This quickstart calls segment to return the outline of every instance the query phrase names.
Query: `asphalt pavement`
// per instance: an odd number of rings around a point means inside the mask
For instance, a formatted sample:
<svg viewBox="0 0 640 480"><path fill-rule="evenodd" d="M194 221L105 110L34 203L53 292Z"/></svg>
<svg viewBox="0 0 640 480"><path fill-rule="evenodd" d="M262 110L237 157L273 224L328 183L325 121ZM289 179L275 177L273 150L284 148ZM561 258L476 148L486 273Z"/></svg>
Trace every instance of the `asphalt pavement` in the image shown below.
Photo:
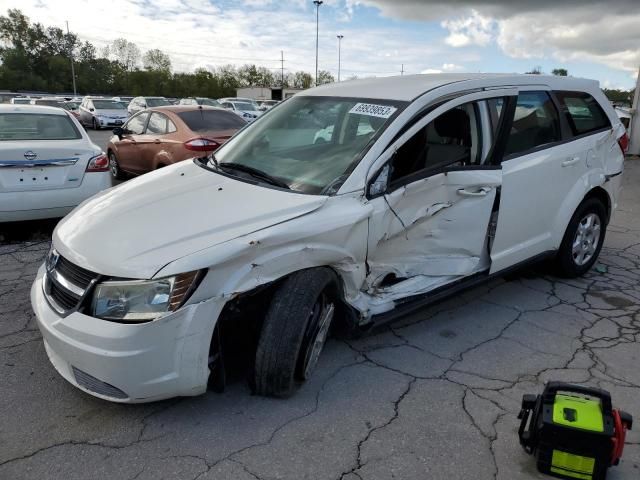
<svg viewBox="0 0 640 480"><path fill-rule="evenodd" d="M18 479L202 479L494 479L512 480L549 478L536 473L534 458L524 453L517 442L518 413L523 393L540 393L546 380L562 380L598 386L612 392L614 404L640 418L640 159L627 160L622 201L610 225L599 262L584 278L569 280L552 277L540 266L487 284L401 319L379 332L357 340L329 340L313 378L291 399L279 400L253 396L244 381L233 382L225 392L142 405L120 405L98 400L69 385L50 365L29 304L29 290L36 271L49 247L49 235L55 222L42 223L5 233L0 249L0 479ZM629 433L622 463L611 469L608 479L637 479L640 475L640 427ZM90 132L95 141L106 143L108 132Z"/></svg>

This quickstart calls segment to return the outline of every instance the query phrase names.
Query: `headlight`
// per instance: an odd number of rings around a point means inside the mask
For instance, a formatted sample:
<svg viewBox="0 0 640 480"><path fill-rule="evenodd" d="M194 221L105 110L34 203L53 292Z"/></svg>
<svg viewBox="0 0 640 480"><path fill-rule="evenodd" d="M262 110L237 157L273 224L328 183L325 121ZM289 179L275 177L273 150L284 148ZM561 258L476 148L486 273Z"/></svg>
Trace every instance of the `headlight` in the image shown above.
<svg viewBox="0 0 640 480"><path fill-rule="evenodd" d="M92 316L108 320L128 322L143 322L152 320L175 310L181 306L197 285L197 281L201 278L199 270L156 280L106 281L96 286L91 307Z"/></svg>

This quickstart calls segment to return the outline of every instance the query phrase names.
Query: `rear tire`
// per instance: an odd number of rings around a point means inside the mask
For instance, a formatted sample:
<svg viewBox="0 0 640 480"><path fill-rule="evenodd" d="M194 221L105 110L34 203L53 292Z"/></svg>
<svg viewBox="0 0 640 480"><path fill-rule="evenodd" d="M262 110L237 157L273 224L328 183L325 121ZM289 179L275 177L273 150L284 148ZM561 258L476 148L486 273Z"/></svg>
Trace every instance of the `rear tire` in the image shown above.
<svg viewBox="0 0 640 480"><path fill-rule="evenodd" d="M606 230L606 208L601 201L595 198L590 198L585 200L580 204L569 223L557 255L557 271L559 275L569 278L577 277L586 273L596 262L604 241Z"/></svg>
<svg viewBox="0 0 640 480"><path fill-rule="evenodd" d="M100 127L94 116L94 118L92 120L92 128L97 131L98 130L100 130Z"/></svg>
<svg viewBox="0 0 640 480"><path fill-rule="evenodd" d="M126 174L120 169L115 153L110 151L108 155L109 159L109 164L111 173L114 178L118 180L123 180L127 178Z"/></svg>
<svg viewBox="0 0 640 480"><path fill-rule="evenodd" d="M257 394L268 396L287 397L294 393L298 386L310 377L324 345L336 310L335 295L336 277L332 270L325 268L314 268L294 273L283 282L275 292L264 320L257 348L254 375L254 389Z"/></svg>

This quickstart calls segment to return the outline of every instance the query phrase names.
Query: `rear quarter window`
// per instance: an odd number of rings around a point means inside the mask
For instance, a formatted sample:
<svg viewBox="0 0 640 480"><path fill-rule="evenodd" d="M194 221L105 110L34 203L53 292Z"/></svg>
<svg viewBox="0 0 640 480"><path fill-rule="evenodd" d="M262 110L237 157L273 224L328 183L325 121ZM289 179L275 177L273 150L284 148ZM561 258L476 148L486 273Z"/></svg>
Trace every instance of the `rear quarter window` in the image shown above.
<svg viewBox="0 0 640 480"><path fill-rule="evenodd" d="M73 140L82 138L80 133L70 118L66 115L36 114L12 113L0 114L0 141L25 140Z"/></svg>
<svg viewBox="0 0 640 480"><path fill-rule="evenodd" d="M610 128L611 124L605 112L596 100L587 93L581 92L555 91L556 96L561 104L568 122L575 136L581 135L600 130Z"/></svg>
<svg viewBox="0 0 640 480"><path fill-rule="evenodd" d="M241 128L247 124L241 118L234 114L223 110L202 110L198 109L192 111L176 113L191 131L198 132L217 130L229 130Z"/></svg>

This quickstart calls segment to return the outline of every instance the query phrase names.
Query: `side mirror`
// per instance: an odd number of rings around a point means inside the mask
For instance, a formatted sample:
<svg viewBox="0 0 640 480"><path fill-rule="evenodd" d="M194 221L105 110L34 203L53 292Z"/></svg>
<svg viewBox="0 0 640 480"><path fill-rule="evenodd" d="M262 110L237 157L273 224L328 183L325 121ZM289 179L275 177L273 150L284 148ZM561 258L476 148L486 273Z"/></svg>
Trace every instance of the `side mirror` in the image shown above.
<svg viewBox="0 0 640 480"><path fill-rule="evenodd" d="M373 198L381 195L387 192L390 173L390 165L386 164L375 179L369 186L367 192L369 198Z"/></svg>
<svg viewBox="0 0 640 480"><path fill-rule="evenodd" d="M114 135L118 136L119 139L121 139L125 132L125 129L121 127L115 127L112 131Z"/></svg>
<svg viewBox="0 0 640 480"><path fill-rule="evenodd" d="M91 112L94 112L95 109L93 108L89 108L90 113Z"/></svg>

